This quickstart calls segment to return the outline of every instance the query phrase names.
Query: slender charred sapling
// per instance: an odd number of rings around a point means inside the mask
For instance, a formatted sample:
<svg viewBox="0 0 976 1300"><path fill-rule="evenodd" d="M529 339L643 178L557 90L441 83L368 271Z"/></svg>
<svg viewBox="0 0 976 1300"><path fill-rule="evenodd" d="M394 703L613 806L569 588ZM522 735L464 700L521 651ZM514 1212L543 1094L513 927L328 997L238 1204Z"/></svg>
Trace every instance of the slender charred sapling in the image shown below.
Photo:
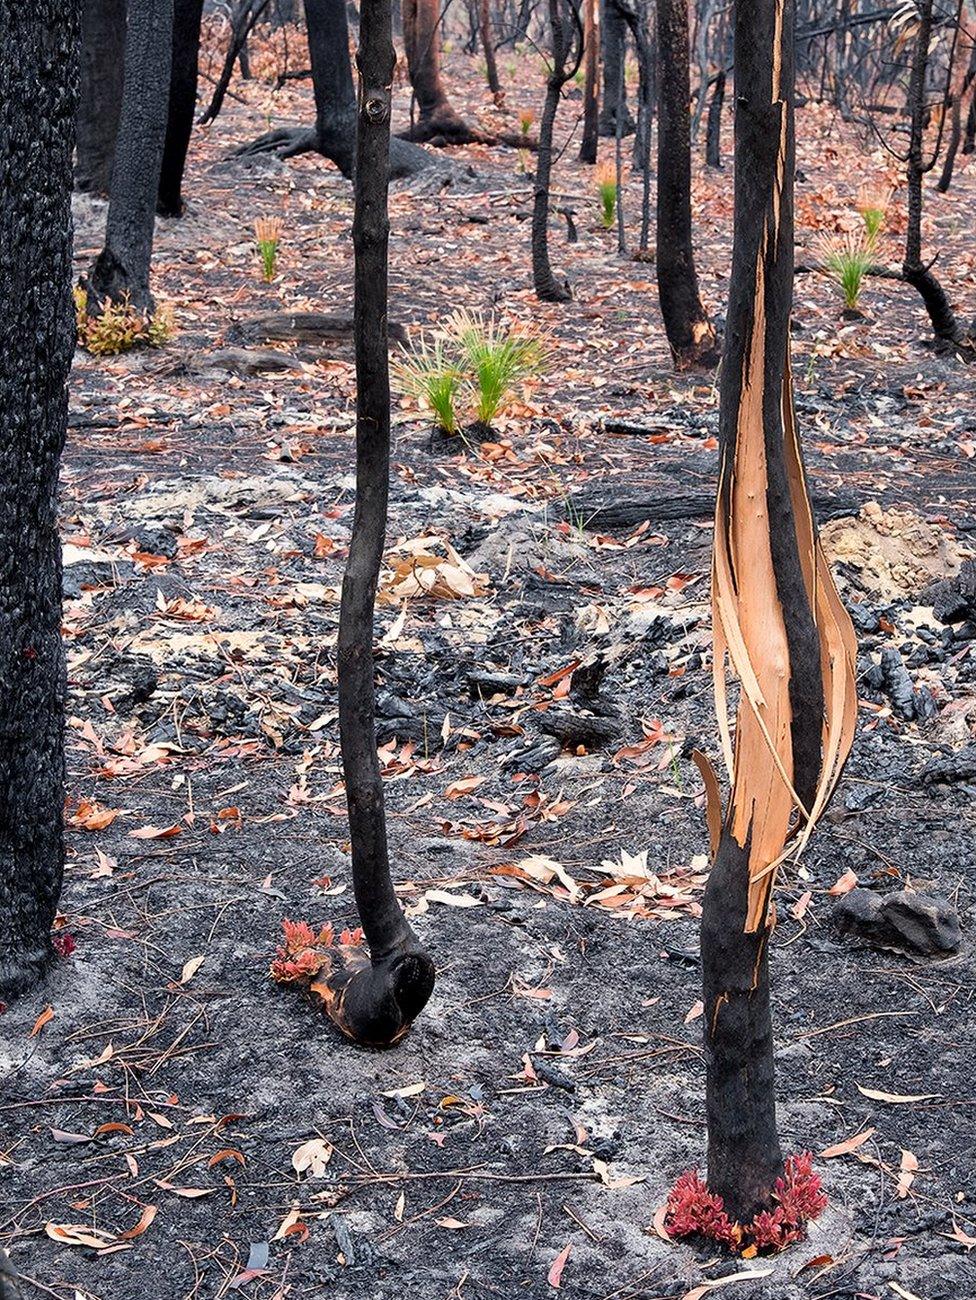
<svg viewBox="0 0 976 1300"><path fill-rule="evenodd" d="M122 112L116 146L104 246L89 272L87 291L87 312L90 317L99 315L106 300L129 303L136 312L151 314L154 308L149 281L160 170L166 132L173 36L173 0L129 0Z"/></svg>
<svg viewBox="0 0 976 1300"><path fill-rule="evenodd" d="M789 353L794 245L793 215L794 129L793 0L738 0L735 18L735 229L720 406L721 464L713 568L713 622L716 701L732 792L723 818L715 775L699 755L708 797L713 863L703 902L701 945L703 976L709 1191L722 1196L728 1216L743 1225L768 1206L784 1166L776 1128L768 953L772 924L770 901L776 870L788 847L800 851L832 792L851 746L856 718L856 645L850 621L836 593L813 523L795 423ZM728 658L741 686L733 751L726 715L725 665Z"/></svg>
<svg viewBox="0 0 976 1300"><path fill-rule="evenodd" d="M349 554L342 589L338 646L340 737L349 817L354 891L370 955L344 964L315 986L336 1024L357 1042L378 1047L401 1038L429 999L434 983L434 967L403 915L391 879L382 781L376 748L373 637L375 596L385 540L390 454L390 398L387 317L388 289L388 193L391 96L395 57L392 41L390 0L362 0L358 64L360 80L353 234L355 257L355 342L357 383L356 502Z"/></svg>
<svg viewBox="0 0 976 1300"><path fill-rule="evenodd" d="M0 771L0 999L7 1000L24 992L42 975L53 955L50 933L61 888L63 861L64 706L65 672L61 636L61 551L57 528L57 484L67 418L67 383L74 343L70 205L79 23L79 0L0 0L0 275L5 309L0 314L0 402L5 426L0 452Z"/></svg>

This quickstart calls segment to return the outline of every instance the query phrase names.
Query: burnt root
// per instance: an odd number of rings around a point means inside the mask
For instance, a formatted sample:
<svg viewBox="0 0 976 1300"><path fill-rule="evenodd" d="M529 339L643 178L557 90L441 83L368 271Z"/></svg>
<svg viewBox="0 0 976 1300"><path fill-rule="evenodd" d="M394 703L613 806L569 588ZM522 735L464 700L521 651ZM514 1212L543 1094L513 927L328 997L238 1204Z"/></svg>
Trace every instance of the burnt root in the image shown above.
<svg viewBox="0 0 976 1300"><path fill-rule="evenodd" d="M328 972L324 968L309 990L341 1032L359 1045L377 1048L392 1046L403 1038L430 998L436 980L433 962L415 941L375 962L362 947L341 948L341 964L334 964Z"/></svg>

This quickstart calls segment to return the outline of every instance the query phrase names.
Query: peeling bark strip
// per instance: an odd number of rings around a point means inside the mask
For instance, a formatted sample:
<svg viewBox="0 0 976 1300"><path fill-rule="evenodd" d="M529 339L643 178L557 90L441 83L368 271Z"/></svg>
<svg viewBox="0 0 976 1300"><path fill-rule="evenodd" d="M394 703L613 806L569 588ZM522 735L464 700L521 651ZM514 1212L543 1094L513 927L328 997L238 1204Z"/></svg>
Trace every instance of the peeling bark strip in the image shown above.
<svg viewBox="0 0 976 1300"><path fill-rule="evenodd" d="M52 956L50 934L62 881L64 663L61 636L61 555L57 529L57 482L67 418L67 380L74 346L70 204L80 5L77 0L0 0L0 282L4 307L0 317L0 406L4 418L0 445L0 999L7 1000L25 991L43 972Z"/></svg>
<svg viewBox="0 0 976 1300"><path fill-rule="evenodd" d="M732 789L723 819L714 773L707 772L706 787L714 862L703 904L702 935L710 1189L724 1197L728 1214L743 1223L765 1206L783 1164L776 1130L767 952L772 922L770 899L777 868L789 852L801 850L836 784L852 743L856 719L855 638L816 537L795 424L789 355L794 245L793 222L794 129L793 0L738 0L735 23L736 135L735 238L721 390L720 430L722 455L713 558L714 671L717 712ZM725 666L727 656L741 686L734 747L727 718Z"/></svg>
<svg viewBox="0 0 976 1300"><path fill-rule="evenodd" d="M360 77L353 237L355 254L355 336L357 381L356 500L349 555L343 581L338 642L340 740L348 806L355 899L370 951L369 964L358 958L332 974L317 990L329 1015L345 1034L366 1045L385 1046L402 1037L428 1000L434 984L434 967L402 914L390 876L382 780L376 751L373 628L376 589L384 546L388 500L390 441L390 403L387 314L388 292L388 197L391 96L395 57L392 41L390 0L362 0L358 64Z"/></svg>

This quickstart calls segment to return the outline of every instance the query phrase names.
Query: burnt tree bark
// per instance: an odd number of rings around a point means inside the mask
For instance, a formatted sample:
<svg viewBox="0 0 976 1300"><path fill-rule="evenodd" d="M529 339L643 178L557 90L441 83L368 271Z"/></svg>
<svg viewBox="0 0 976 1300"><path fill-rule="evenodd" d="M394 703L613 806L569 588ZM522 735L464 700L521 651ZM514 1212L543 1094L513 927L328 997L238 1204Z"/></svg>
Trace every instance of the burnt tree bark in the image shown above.
<svg viewBox="0 0 976 1300"><path fill-rule="evenodd" d="M775 1117L773 1046L769 993L770 897L777 865L788 842L801 847L828 799L848 753L856 720L856 641L817 541L796 431L789 357L794 248L794 0L736 0L735 226L720 409L721 462L713 566L713 620L716 699L732 790L723 820L715 775L699 755L708 797L713 864L704 895L701 933L709 1189L722 1196L730 1218L744 1224L769 1205L774 1183L784 1170ZM725 715L725 656L742 682L733 753Z"/></svg>
<svg viewBox="0 0 976 1300"><path fill-rule="evenodd" d="M173 24L173 0L129 0L125 58L125 88L112 177L104 247L97 257L88 276L88 314L98 316L106 299L116 302L127 299L137 311L152 313L154 306L149 284L159 177L167 123Z"/></svg>
<svg viewBox="0 0 976 1300"><path fill-rule="evenodd" d="M614 0L600 0L600 16L599 20L603 69L603 97L599 120L599 134L605 137L614 137L616 133L617 106L621 96L621 82L623 86L624 115L622 125L623 135L633 134L636 125L626 105L625 59L626 53L627 21Z"/></svg>
<svg viewBox="0 0 976 1300"><path fill-rule="evenodd" d="M196 109L200 40L203 0L174 0L174 7L170 83L165 140L161 163L157 202L157 214L168 217L180 217L185 207L182 192L182 183Z"/></svg>
<svg viewBox="0 0 976 1300"><path fill-rule="evenodd" d="M465 143L473 139L470 128L451 105L444 86L441 68L440 13L439 0L403 0L402 6L404 43L410 80L416 100L418 117L407 136L412 140L446 144Z"/></svg>
<svg viewBox="0 0 976 1300"><path fill-rule="evenodd" d="M563 87L574 76L582 57L582 29L575 58L570 60L570 50L573 43L566 33L566 20L577 17L571 3L562 0L549 0L549 9L552 56L540 126L534 186L534 198L531 231L531 243L533 278L536 295L542 301L561 302L570 301L572 296L567 279L554 276L549 255L548 232L554 125Z"/></svg>
<svg viewBox="0 0 976 1300"><path fill-rule="evenodd" d="M317 152L334 163L347 179L352 179L354 168L357 108L349 50L348 14L345 0L305 0L306 25L316 111L316 125L311 128L283 128L265 134L238 151L238 156L272 151L283 159L307 152ZM418 146L394 137L390 141L391 178L413 175L435 163L430 154Z"/></svg>
<svg viewBox="0 0 976 1300"><path fill-rule="evenodd" d="M722 169L721 146L721 128L726 86L726 72L722 68L716 75L706 121L706 165L718 169Z"/></svg>
<svg viewBox="0 0 976 1300"><path fill-rule="evenodd" d="M347 1035L365 1045L384 1046L402 1037L428 1000L434 985L434 966L403 915L391 881L382 780L376 747L373 643L375 596L384 547L388 502L390 454L390 398L387 319L388 301L388 194L391 102L394 67L390 0L362 0L358 63L360 79L353 235L355 255L355 339L357 383L356 496L354 519L342 589L338 643L339 716L341 749L349 817L354 888L357 906L369 948L369 957L334 971L323 994L330 1016Z"/></svg>
<svg viewBox="0 0 976 1300"><path fill-rule="evenodd" d="M123 68L126 22L126 0L83 0L81 21L80 91L75 122L76 136L75 185L81 191L104 195L109 192L123 92Z"/></svg>
<svg viewBox="0 0 976 1300"><path fill-rule="evenodd" d="M583 56L585 78L583 94L583 125L579 161L588 164L595 164L598 156L599 124L600 56L600 11L599 0L583 0L584 19Z"/></svg>
<svg viewBox="0 0 976 1300"><path fill-rule="evenodd" d="M57 526L58 474L67 421L67 383L75 336L72 295L71 196L80 6L77 0L0 0L0 282L4 287L4 310L0 315L0 400L4 414L4 435L0 449L0 791L0 999L7 1000L24 992L43 974L53 955L50 933L61 888L63 863L64 727L65 670L61 636L61 554Z"/></svg>
<svg viewBox="0 0 976 1300"><path fill-rule="evenodd" d="M719 358L715 332L700 300L692 241L689 41L687 0L658 0L657 44L658 60L658 153L656 267L660 303L668 340L676 367L715 366Z"/></svg>
<svg viewBox="0 0 976 1300"><path fill-rule="evenodd" d="M923 201L923 178L935 165L937 149L926 160L924 143L927 112L925 90L928 71L933 21L934 0L918 0L918 19L907 100L910 122L909 148L906 161L907 197L907 231L902 273L903 279L919 293L927 310L937 342L946 348L955 350L971 359L976 356L976 348L960 326L946 292L929 265L923 264L921 228Z"/></svg>
<svg viewBox="0 0 976 1300"><path fill-rule="evenodd" d="M497 99L502 93L498 73L494 39L492 30L490 0L480 0L479 17L479 23L482 47L485 59L487 83L490 91Z"/></svg>

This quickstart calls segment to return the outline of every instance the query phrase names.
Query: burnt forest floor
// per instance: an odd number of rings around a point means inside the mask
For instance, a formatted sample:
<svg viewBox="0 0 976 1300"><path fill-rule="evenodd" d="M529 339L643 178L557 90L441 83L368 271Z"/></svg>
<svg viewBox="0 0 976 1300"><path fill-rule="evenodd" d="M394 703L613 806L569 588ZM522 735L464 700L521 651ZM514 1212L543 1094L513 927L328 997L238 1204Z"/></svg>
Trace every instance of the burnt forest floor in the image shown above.
<svg viewBox="0 0 976 1300"><path fill-rule="evenodd" d="M275 97L262 81L238 84L215 126L193 139L185 219L158 223L154 281L178 328L164 349L75 362L63 483L71 825L62 927L77 943L43 987L3 1014L0 1120L0 1235L33 1294L90 1300L310 1297L536 1298L556 1294L547 1276L567 1246L559 1291L592 1300L677 1296L739 1267L759 1275L728 1288L729 1299L866 1296L961 1300L976 1293L976 1006L972 934L976 855L973 784L921 785L924 763L974 739L976 642L945 630L919 598L925 576L971 552L976 536L974 371L926 346L926 321L911 291L887 280L867 285L864 322L843 322L835 288L813 273L797 279L795 362L798 405L813 486L848 600L858 604L863 672L895 646L937 715L917 723L865 685L858 741L838 795L800 867L783 876L772 964L783 1146L818 1151L872 1129L854 1153L820 1162L832 1208L806 1241L778 1259L739 1264L661 1240L651 1223L675 1176L704 1158L697 920L706 839L692 742L716 756L707 597L718 400L710 377L675 376L666 351L651 265L621 258L599 224L592 178L568 146L555 177L577 210L578 245L553 221L553 257L571 277L576 300L558 308L535 302L528 269L529 182L513 149L472 146L451 153L479 176L434 193L397 183L391 198L391 320L417 327L462 305L537 324L551 335L552 364L482 444L444 443L406 401L396 407L389 564L379 616L379 709L396 880L415 926L437 959L433 1002L404 1043L381 1055L356 1049L267 973L282 917L354 924L336 731L336 601L352 513L353 375L349 339L280 345L286 370L248 373L240 323L268 311L351 313L351 187L321 158L225 162L230 149L273 125L311 119L311 87L299 81ZM959 955L920 963L837 936L827 891L848 872L879 891L909 884L955 903L965 932ZM855 188L886 165L824 110L799 111L798 261L817 230L851 227ZM963 314L976 314L976 170L966 158L947 197L929 193L926 239ZM703 295L714 312L724 303L731 227L731 170L704 175L695 163L696 235ZM516 110L542 101L542 74L528 55L502 59L508 114L489 106L472 60L447 61L457 100L484 124L518 129ZM432 556L446 539L474 572L473 595L409 598L408 543ZM250 230L257 215L283 217L280 276L261 284ZM99 247L104 205L77 204L78 272ZM569 666L598 654L605 671L594 699L566 697ZM870 502L882 505L886 564L875 566ZM296 1172L293 1153L313 1140L319 1171ZM478 686L475 669L508 674L515 682ZM625 202L634 229L640 182L631 178ZM567 100L559 129L569 132L580 106Z"/></svg>

